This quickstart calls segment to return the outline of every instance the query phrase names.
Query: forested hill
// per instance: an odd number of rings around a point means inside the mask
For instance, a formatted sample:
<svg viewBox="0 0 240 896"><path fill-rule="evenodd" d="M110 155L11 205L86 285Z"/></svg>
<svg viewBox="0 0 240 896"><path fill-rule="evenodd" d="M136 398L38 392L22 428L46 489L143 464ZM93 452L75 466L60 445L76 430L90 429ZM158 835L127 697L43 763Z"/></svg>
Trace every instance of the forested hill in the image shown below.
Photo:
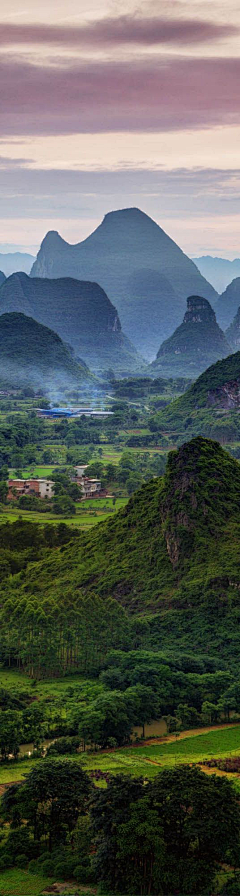
<svg viewBox="0 0 240 896"><path fill-rule="evenodd" d="M239 517L240 491L240 465L215 442L198 438L170 454L165 478L151 481L132 497L127 506L112 519L60 551L53 551L48 559L31 566L6 584L2 594L5 646L12 658L19 656L30 663L47 666L55 661L57 669L63 661L69 668L89 663L94 652L96 665L101 663L108 648L130 646L130 630L133 622L136 639L136 617L140 626L138 637L153 641L157 648L163 644L189 646L206 650L206 637L212 651L227 648L228 639L237 639L236 625L240 614L239 589L239 554L240 540Z"/></svg>
<svg viewBox="0 0 240 896"><path fill-rule="evenodd" d="M83 361L78 363L73 359L69 349L55 332L40 324L32 318L21 313L15 312L0 315L0 379L16 386L23 386L30 385L37 389L43 387L49 391L82 384L91 381L91 374Z"/></svg>
<svg viewBox="0 0 240 896"><path fill-rule="evenodd" d="M142 369L143 361L122 331L120 322L116 309L98 283L77 280L70 277L53 279L41 278L31 278L22 272L16 272L5 280L0 290L0 308L2 313L19 312L29 315L41 324L50 328L59 335L61 339L72 347L77 358L82 358L89 367L95 370L112 368L124 374L137 369Z"/></svg>
<svg viewBox="0 0 240 896"><path fill-rule="evenodd" d="M214 412L219 410L232 412L238 410L240 406L240 351L219 361L207 369L183 395L176 399L165 409L156 415L157 426L164 431L172 431L184 433L191 438L191 434L203 434L211 432L211 426L214 422ZM226 426L227 433L228 418L224 415L217 419L219 427Z"/></svg>

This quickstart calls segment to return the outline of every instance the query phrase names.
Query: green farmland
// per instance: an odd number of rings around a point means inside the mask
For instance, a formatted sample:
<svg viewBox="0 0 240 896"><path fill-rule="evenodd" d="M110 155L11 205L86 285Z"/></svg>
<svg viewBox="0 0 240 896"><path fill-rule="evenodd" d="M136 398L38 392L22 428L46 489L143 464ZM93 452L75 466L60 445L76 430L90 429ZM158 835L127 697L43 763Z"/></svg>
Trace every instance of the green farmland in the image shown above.
<svg viewBox="0 0 240 896"><path fill-rule="evenodd" d="M128 498L123 497L121 498L116 498L115 505L112 498L93 499L85 502L80 502L76 503L76 515L68 517L60 516L56 514L47 512L27 511L7 506L0 511L0 524L8 521L13 522L19 519L26 520L40 524L51 523L56 525L62 522L69 526L78 527L81 529L88 529L100 522L102 522L114 513L124 507L127 502Z"/></svg>
<svg viewBox="0 0 240 896"><path fill-rule="evenodd" d="M240 725L209 730L202 732L200 731L174 740L166 738L164 742L136 747L128 747L111 751L101 751L89 754L79 754L75 757L75 761L80 761L89 772L98 769L115 775L121 773L152 778L164 768L184 764L200 763L204 765L205 760L213 758L221 758L240 755ZM15 781L20 781L30 770L36 762L43 761L30 759L15 762L11 761L7 764L3 764L0 768L0 785ZM237 781L237 776L232 775L232 779Z"/></svg>

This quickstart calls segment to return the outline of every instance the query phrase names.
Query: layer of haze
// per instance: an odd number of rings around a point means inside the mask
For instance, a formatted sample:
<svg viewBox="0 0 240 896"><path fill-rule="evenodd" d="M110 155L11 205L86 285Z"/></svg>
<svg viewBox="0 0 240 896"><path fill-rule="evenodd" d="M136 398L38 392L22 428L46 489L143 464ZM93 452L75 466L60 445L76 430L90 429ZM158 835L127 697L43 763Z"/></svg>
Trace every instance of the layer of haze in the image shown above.
<svg viewBox="0 0 240 896"><path fill-rule="evenodd" d="M239 60L240 6L236 0L186 3L179 1L135 3L98 0L57 0L32 0L21 7L18 0L1 0L0 184L1 198L0 246L17 247L35 252L46 231L55 228L70 242L76 242L88 235L108 210L136 204L155 218L190 255L210 253L232 258L240 254L240 231L238 209L240 189L239 151L240 139Z"/></svg>

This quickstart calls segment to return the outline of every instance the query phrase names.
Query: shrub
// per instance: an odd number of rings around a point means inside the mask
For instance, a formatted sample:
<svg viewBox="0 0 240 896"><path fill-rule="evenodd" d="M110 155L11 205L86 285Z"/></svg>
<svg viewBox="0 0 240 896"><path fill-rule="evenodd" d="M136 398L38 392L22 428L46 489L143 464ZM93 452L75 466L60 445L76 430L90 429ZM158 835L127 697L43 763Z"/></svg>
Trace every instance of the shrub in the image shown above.
<svg viewBox="0 0 240 896"><path fill-rule="evenodd" d="M79 747L80 742L80 738L77 736L70 737L66 736L67 737L61 737L59 738L47 748L46 755L48 756L72 754L77 752Z"/></svg>
<svg viewBox="0 0 240 896"><path fill-rule="evenodd" d="M31 859L28 866L28 871L32 873L32 874L36 873L36 875L39 871L39 868L38 861L34 859Z"/></svg>
<svg viewBox="0 0 240 896"><path fill-rule="evenodd" d="M64 880L68 878L69 874L69 870L65 863L63 862L58 862L54 867L54 873L56 877Z"/></svg>
<svg viewBox="0 0 240 896"><path fill-rule="evenodd" d="M45 859L43 863L42 861L41 869L44 875L45 874L47 876L49 875L50 876L54 875L55 871L54 865L53 861L49 858L47 859Z"/></svg>
<svg viewBox="0 0 240 896"><path fill-rule="evenodd" d="M14 862L13 857L11 857L9 853L2 853L0 856L0 866L1 870L4 870L13 866Z"/></svg>
<svg viewBox="0 0 240 896"><path fill-rule="evenodd" d="M21 854L16 855L15 860L15 865L19 868L25 868L28 863L28 857L26 856L27 855L23 853Z"/></svg>

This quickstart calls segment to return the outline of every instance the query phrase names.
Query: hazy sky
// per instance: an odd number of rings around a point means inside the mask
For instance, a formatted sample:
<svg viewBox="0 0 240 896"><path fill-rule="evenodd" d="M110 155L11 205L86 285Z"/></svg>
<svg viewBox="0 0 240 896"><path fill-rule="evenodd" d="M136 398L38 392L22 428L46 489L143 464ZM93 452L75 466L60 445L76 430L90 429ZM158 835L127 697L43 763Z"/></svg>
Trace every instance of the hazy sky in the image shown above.
<svg viewBox="0 0 240 896"><path fill-rule="evenodd" d="M215 0L207 1L155 0L139 3L110 0L33 0L20 6L19 0L1 0L0 115L0 195L1 199L0 248L14 246L35 252L47 229L57 229L65 239L75 243L89 234L107 211L116 208L137 205L157 220L188 254L218 254L232 258L240 255L239 197L240 193L240 107L239 90L240 68L239 46L240 34L240 0Z"/></svg>

